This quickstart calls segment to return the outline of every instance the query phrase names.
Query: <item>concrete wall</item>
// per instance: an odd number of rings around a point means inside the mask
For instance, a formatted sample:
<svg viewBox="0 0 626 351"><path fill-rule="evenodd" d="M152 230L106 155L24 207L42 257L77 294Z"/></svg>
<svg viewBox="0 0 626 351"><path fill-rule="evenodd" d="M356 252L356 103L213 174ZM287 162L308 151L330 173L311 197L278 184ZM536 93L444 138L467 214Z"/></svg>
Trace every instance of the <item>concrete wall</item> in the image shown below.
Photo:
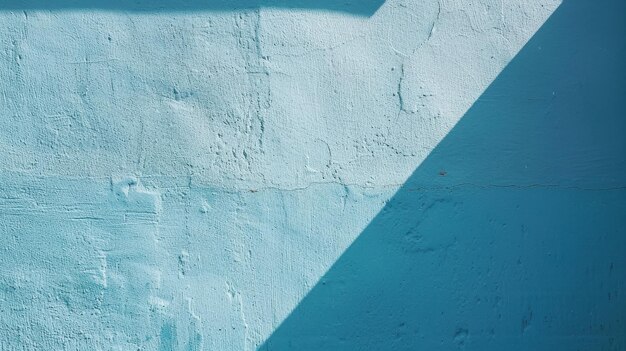
<svg viewBox="0 0 626 351"><path fill-rule="evenodd" d="M0 350L621 350L626 348L626 133L625 5L623 1L549 0L307 1L138 1L7 0L0 3Z"/></svg>

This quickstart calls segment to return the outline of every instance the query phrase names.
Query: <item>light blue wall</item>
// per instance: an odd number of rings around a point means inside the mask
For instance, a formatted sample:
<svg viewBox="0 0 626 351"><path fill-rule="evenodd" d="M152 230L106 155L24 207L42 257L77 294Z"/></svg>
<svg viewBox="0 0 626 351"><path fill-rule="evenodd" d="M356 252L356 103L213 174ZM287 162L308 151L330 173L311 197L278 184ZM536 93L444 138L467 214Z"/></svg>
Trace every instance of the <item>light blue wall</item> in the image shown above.
<svg viewBox="0 0 626 351"><path fill-rule="evenodd" d="M367 1L358 6L347 2L302 1L176 2L167 0L140 3L54 0L44 1L7 1L0 4L0 227L0 350L621 350L626 348L626 133L625 3L615 0L598 3L582 0L550 1Z"/></svg>

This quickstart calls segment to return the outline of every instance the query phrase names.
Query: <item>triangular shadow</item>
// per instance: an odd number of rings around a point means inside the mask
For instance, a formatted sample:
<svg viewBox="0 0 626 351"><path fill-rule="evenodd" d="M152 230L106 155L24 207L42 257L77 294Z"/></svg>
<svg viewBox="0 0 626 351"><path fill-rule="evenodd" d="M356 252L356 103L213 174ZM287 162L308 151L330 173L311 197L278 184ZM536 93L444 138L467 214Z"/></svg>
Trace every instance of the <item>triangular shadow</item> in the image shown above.
<svg viewBox="0 0 626 351"><path fill-rule="evenodd" d="M598 2L566 0L526 45L332 267L259 350L432 350L461 348L479 350L592 350L625 348L626 300L614 296L626 293L626 216L626 162L626 84L624 26L626 2L619 0Z"/></svg>
<svg viewBox="0 0 626 351"><path fill-rule="evenodd" d="M0 10L76 10L85 9L92 10L125 11L154 12L164 11L171 12L228 11L259 8L261 7L295 9L304 9L345 12L362 16L372 16L385 0L353 0L347 1L325 0L7 0L0 2Z"/></svg>

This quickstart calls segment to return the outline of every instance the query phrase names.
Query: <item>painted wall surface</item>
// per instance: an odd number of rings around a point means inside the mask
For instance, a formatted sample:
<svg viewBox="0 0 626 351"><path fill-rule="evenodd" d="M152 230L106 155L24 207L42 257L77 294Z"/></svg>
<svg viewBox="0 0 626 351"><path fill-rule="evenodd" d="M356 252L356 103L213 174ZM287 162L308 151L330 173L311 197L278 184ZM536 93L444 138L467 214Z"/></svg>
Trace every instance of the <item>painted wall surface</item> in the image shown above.
<svg viewBox="0 0 626 351"><path fill-rule="evenodd" d="M0 13L0 350L626 350L626 3L621 0L517 0L217 1L1 0Z"/></svg>

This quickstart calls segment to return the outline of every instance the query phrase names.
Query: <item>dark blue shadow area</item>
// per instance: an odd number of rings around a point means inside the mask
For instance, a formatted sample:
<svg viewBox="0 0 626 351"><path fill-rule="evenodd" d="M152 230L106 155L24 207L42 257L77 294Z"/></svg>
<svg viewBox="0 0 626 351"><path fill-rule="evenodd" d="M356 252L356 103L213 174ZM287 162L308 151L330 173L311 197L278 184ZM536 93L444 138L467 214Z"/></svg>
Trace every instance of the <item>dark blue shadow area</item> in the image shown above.
<svg viewBox="0 0 626 351"><path fill-rule="evenodd" d="M277 351L294 350L620 350L626 349L626 71L625 28L626 2L620 0L597 2L582 0L566 0L500 75L335 264L260 349Z"/></svg>
<svg viewBox="0 0 626 351"><path fill-rule="evenodd" d="M118 11L141 11L145 12L168 11L226 11L253 8L265 7L295 9L308 9L346 12L363 16L371 16L383 4L385 0L2 0L0 4L0 10L27 10L42 9L47 10L96 9Z"/></svg>

